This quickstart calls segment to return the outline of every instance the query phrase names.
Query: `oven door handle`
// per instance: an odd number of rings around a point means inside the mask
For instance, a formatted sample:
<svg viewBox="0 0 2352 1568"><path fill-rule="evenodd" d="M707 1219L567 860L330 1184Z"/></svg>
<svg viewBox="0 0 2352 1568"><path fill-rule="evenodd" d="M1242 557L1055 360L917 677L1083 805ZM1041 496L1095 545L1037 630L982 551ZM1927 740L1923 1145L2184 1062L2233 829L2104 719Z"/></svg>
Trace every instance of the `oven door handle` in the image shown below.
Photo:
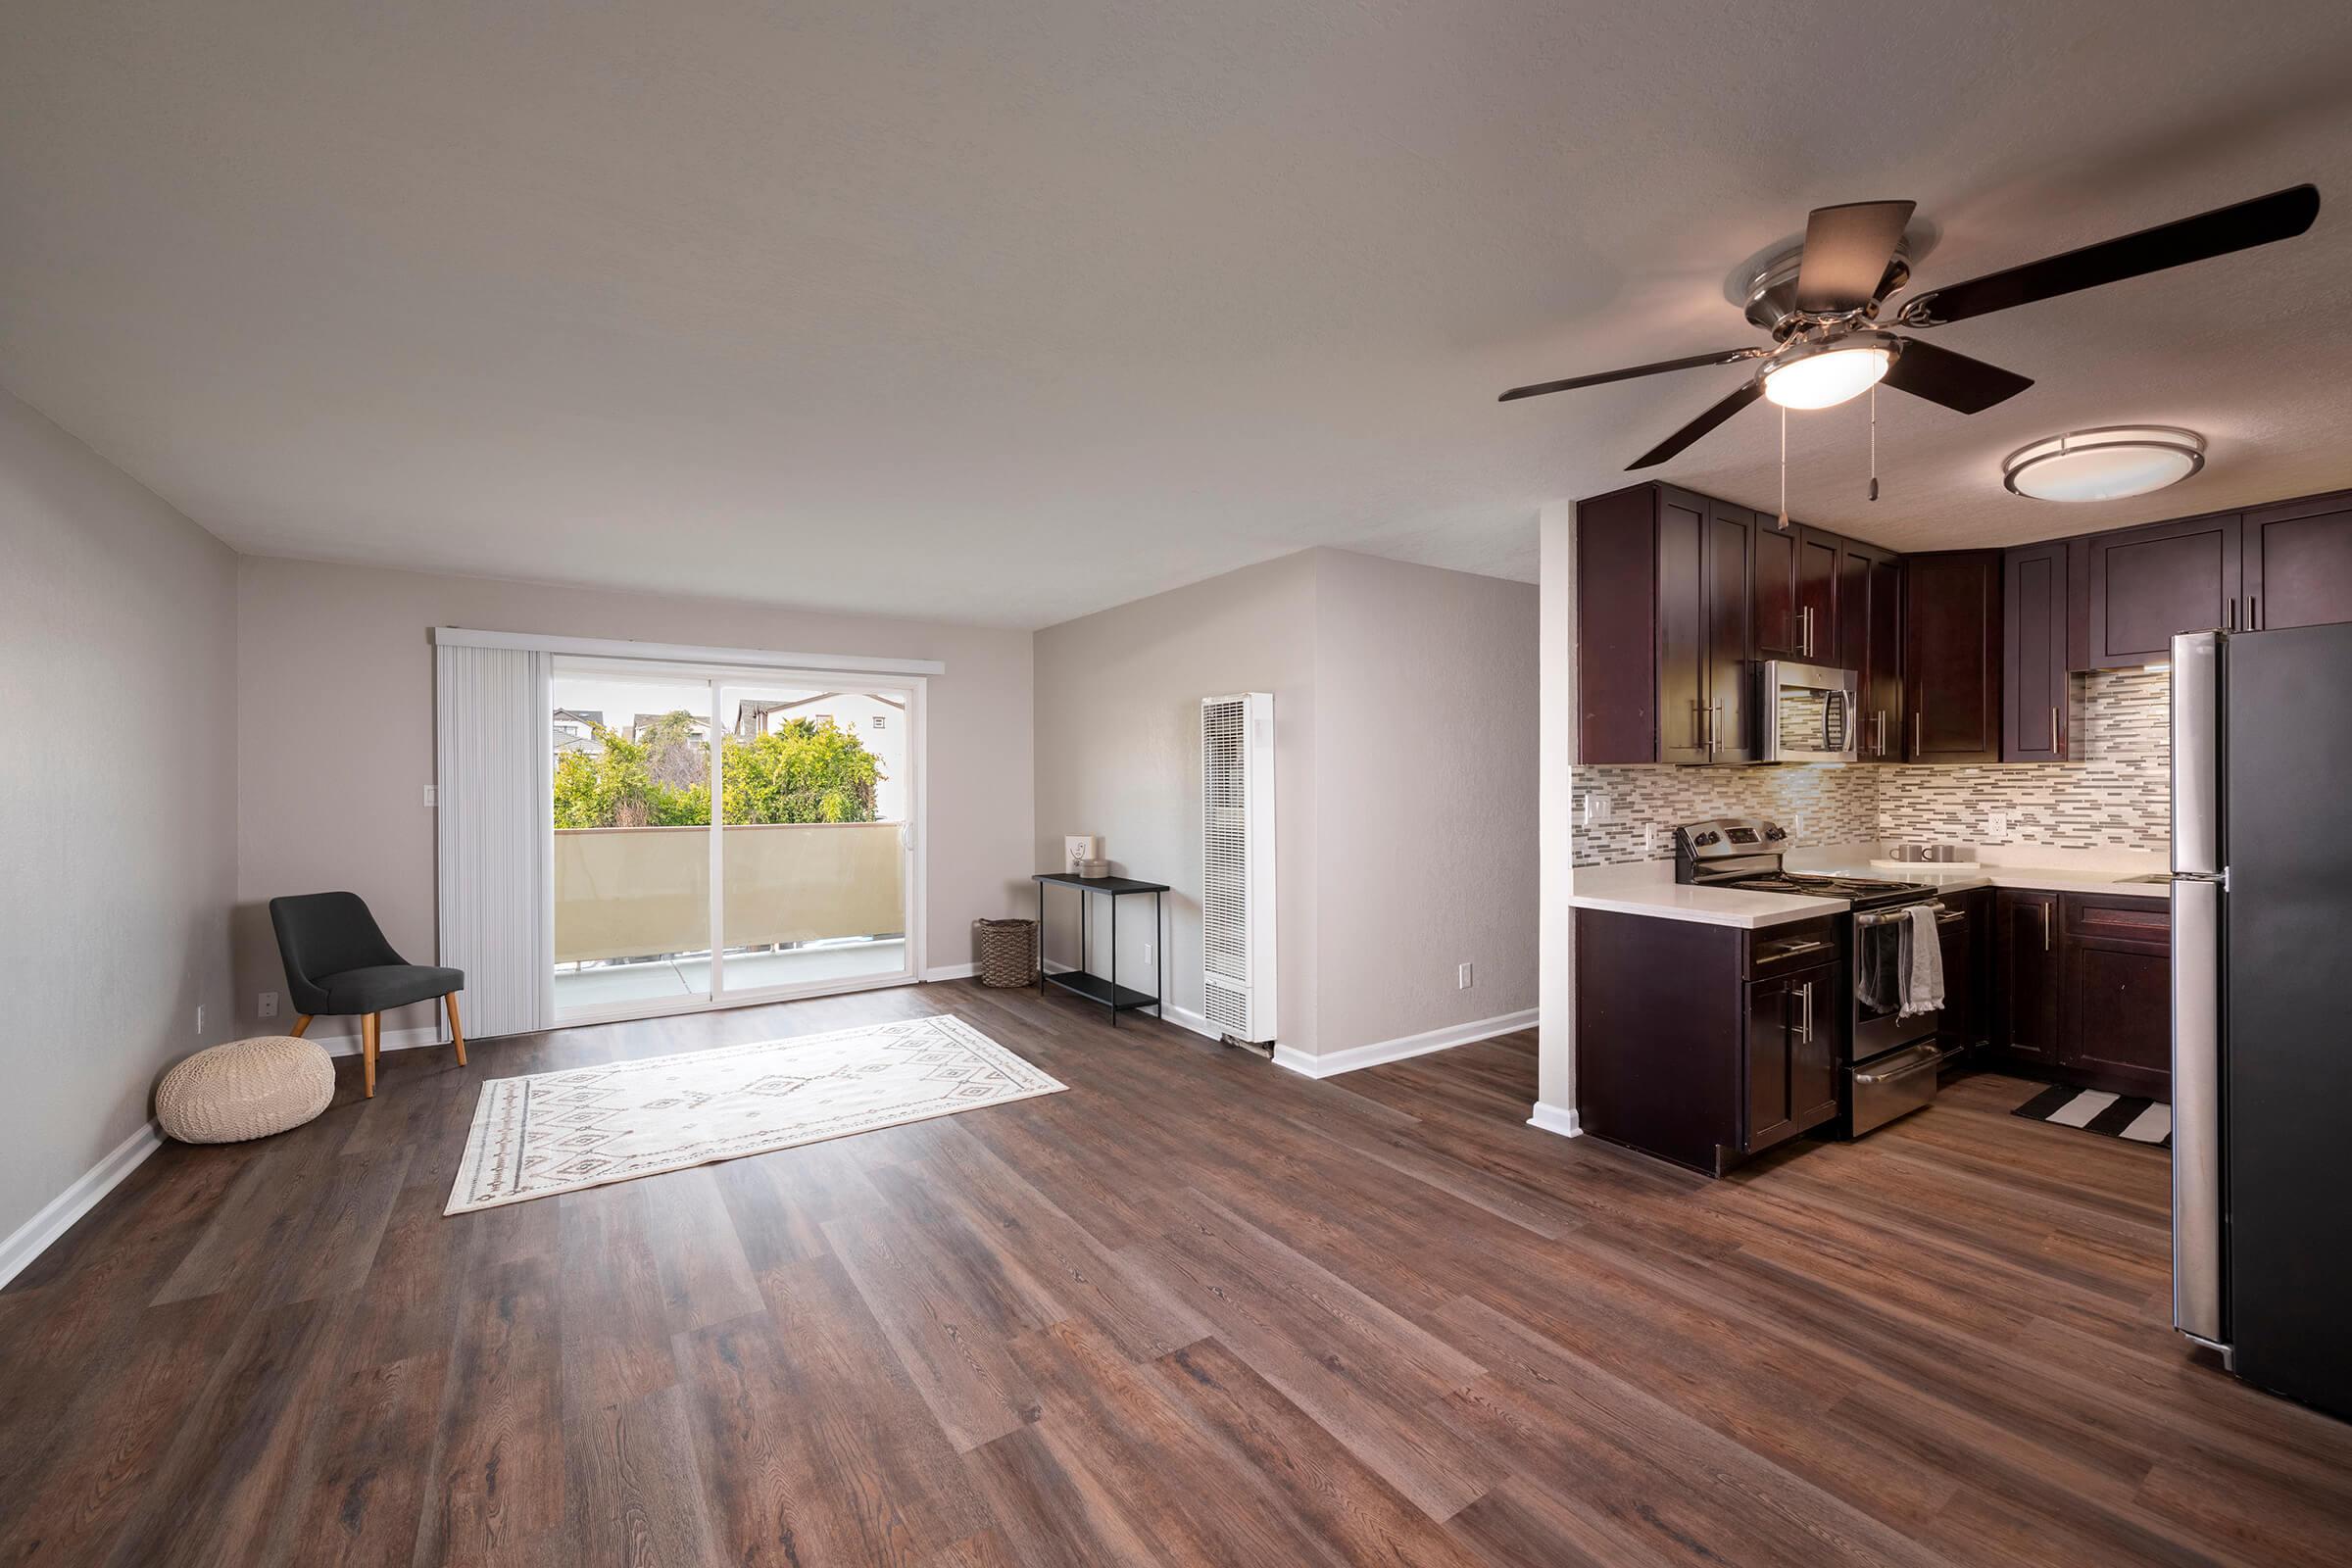
<svg viewBox="0 0 2352 1568"><path fill-rule="evenodd" d="M1924 1057L1914 1057L1889 1071L1874 1073L1856 1071L1854 1080L1858 1085L1874 1085L1908 1078L1932 1068L1938 1068L1961 1054L1959 1048L1951 1048Z"/></svg>

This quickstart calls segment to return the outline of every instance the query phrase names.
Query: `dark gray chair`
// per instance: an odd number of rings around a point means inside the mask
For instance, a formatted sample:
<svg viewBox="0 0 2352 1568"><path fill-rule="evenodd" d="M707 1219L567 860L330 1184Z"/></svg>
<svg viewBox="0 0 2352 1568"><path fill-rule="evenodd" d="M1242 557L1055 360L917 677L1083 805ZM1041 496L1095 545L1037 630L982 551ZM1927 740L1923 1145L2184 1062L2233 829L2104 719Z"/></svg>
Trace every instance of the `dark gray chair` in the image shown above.
<svg viewBox="0 0 2352 1568"><path fill-rule="evenodd" d="M372 1098L380 1040L380 1013L402 1005L440 999L445 1006L460 1066L467 1062L456 993L466 985L462 969L409 964L392 949L361 897L348 891L272 898L270 908L293 1005L301 1014L291 1033L299 1038L317 1015L359 1015L363 1018L364 1071L367 1095Z"/></svg>

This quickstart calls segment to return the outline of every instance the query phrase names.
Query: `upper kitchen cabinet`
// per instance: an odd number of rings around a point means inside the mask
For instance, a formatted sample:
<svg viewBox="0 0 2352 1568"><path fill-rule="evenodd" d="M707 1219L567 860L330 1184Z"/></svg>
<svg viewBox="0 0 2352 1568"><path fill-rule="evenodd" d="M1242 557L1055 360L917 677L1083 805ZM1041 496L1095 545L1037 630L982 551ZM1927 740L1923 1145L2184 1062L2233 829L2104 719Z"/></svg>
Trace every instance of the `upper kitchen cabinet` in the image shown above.
<svg viewBox="0 0 2352 1568"><path fill-rule="evenodd" d="M1579 759L1589 764L1731 762L1752 760L1748 659L1752 647L1754 513L1668 486L1645 483L1580 503L1577 515Z"/></svg>
<svg viewBox="0 0 2352 1568"><path fill-rule="evenodd" d="M2087 642L2082 657L2082 668L2126 667L2170 660L2170 639L2179 632L2240 626L2240 517L2232 512L2089 535L2087 542Z"/></svg>
<svg viewBox="0 0 2352 1568"><path fill-rule="evenodd" d="M1858 756L1865 762L1900 761L1903 752L1902 613L1903 572L1900 558L1888 551L1850 540L1841 540L1837 580L1837 642L1830 663L1858 673Z"/></svg>
<svg viewBox="0 0 2352 1568"><path fill-rule="evenodd" d="M1770 516L1754 514L1755 646L1757 658L1836 664L1839 634L1839 564L1843 542L1838 536L1796 523L1783 531Z"/></svg>
<svg viewBox="0 0 2352 1568"><path fill-rule="evenodd" d="M1910 554L1903 558L1904 614L1903 691L1908 760L1929 763L1974 763L2001 761L2003 564L2000 550Z"/></svg>
<svg viewBox="0 0 2352 1568"><path fill-rule="evenodd" d="M2065 760L2069 757L2068 591L2069 545L2064 540L2007 550L2003 562L2002 755L2010 762Z"/></svg>
<svg viewBox="0 0 2352 1568"><path fill-rule="evenodd" d="M2245 601L2241 624L2251 629L2273 629L2352 620L2352 495L2338 493L2251 511L2243 514L2241 537L2241 585Z"/></svg>

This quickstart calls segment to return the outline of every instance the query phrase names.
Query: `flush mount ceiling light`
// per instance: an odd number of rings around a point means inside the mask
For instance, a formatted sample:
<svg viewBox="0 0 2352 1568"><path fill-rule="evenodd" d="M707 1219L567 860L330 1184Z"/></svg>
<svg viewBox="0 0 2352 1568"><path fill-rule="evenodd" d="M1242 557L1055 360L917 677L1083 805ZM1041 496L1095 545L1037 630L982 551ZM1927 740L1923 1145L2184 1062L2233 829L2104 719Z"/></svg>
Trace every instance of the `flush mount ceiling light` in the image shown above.
<svg viewBox="0 0 2352 1568"><path fill-rule="evenodd" d="M2183 428L2149 425L2125 425L2079 430L2034 442L2013 452L2003 462L2003 483L2010 492L2033 499L2065 502L2092 502L2139 496L2174 484L2199 471L2204 464L2204 440L2198 433Z"/></svg>
<svg viewBox="0 0 2352 1568"><path fill-rule="evenodd" d="M1793 344L1774 355L1763 372L1763 392L1769 400L1785 408L1810 411L1837 406L1862 394L1886 375L1902 340L1882 332L1860 331Z"/></svg>

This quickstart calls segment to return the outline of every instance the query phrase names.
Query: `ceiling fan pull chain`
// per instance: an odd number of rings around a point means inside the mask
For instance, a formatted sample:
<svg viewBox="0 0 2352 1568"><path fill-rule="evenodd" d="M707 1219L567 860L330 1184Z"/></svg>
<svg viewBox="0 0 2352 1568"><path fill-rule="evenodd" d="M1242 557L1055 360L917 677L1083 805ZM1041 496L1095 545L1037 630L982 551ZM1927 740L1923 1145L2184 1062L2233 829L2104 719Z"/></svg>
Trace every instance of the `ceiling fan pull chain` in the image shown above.
<svg viewBox="0 0 2352 1568"><path fill-rule="evenodd" d="M1876 388L1875 383L1869 392L1870 458L1869 500L1874 503L1879 499L1879 483L1876 471Z"/></svg>
<svg viewBox="0 0 2352 1568"><path fill-rule="evenodd" d="M1780 506L1776 526L1779 531L1787 532L1789 526L1787 503L1788 473L1788 409L1785 405L1781 409Z"/></svg>

